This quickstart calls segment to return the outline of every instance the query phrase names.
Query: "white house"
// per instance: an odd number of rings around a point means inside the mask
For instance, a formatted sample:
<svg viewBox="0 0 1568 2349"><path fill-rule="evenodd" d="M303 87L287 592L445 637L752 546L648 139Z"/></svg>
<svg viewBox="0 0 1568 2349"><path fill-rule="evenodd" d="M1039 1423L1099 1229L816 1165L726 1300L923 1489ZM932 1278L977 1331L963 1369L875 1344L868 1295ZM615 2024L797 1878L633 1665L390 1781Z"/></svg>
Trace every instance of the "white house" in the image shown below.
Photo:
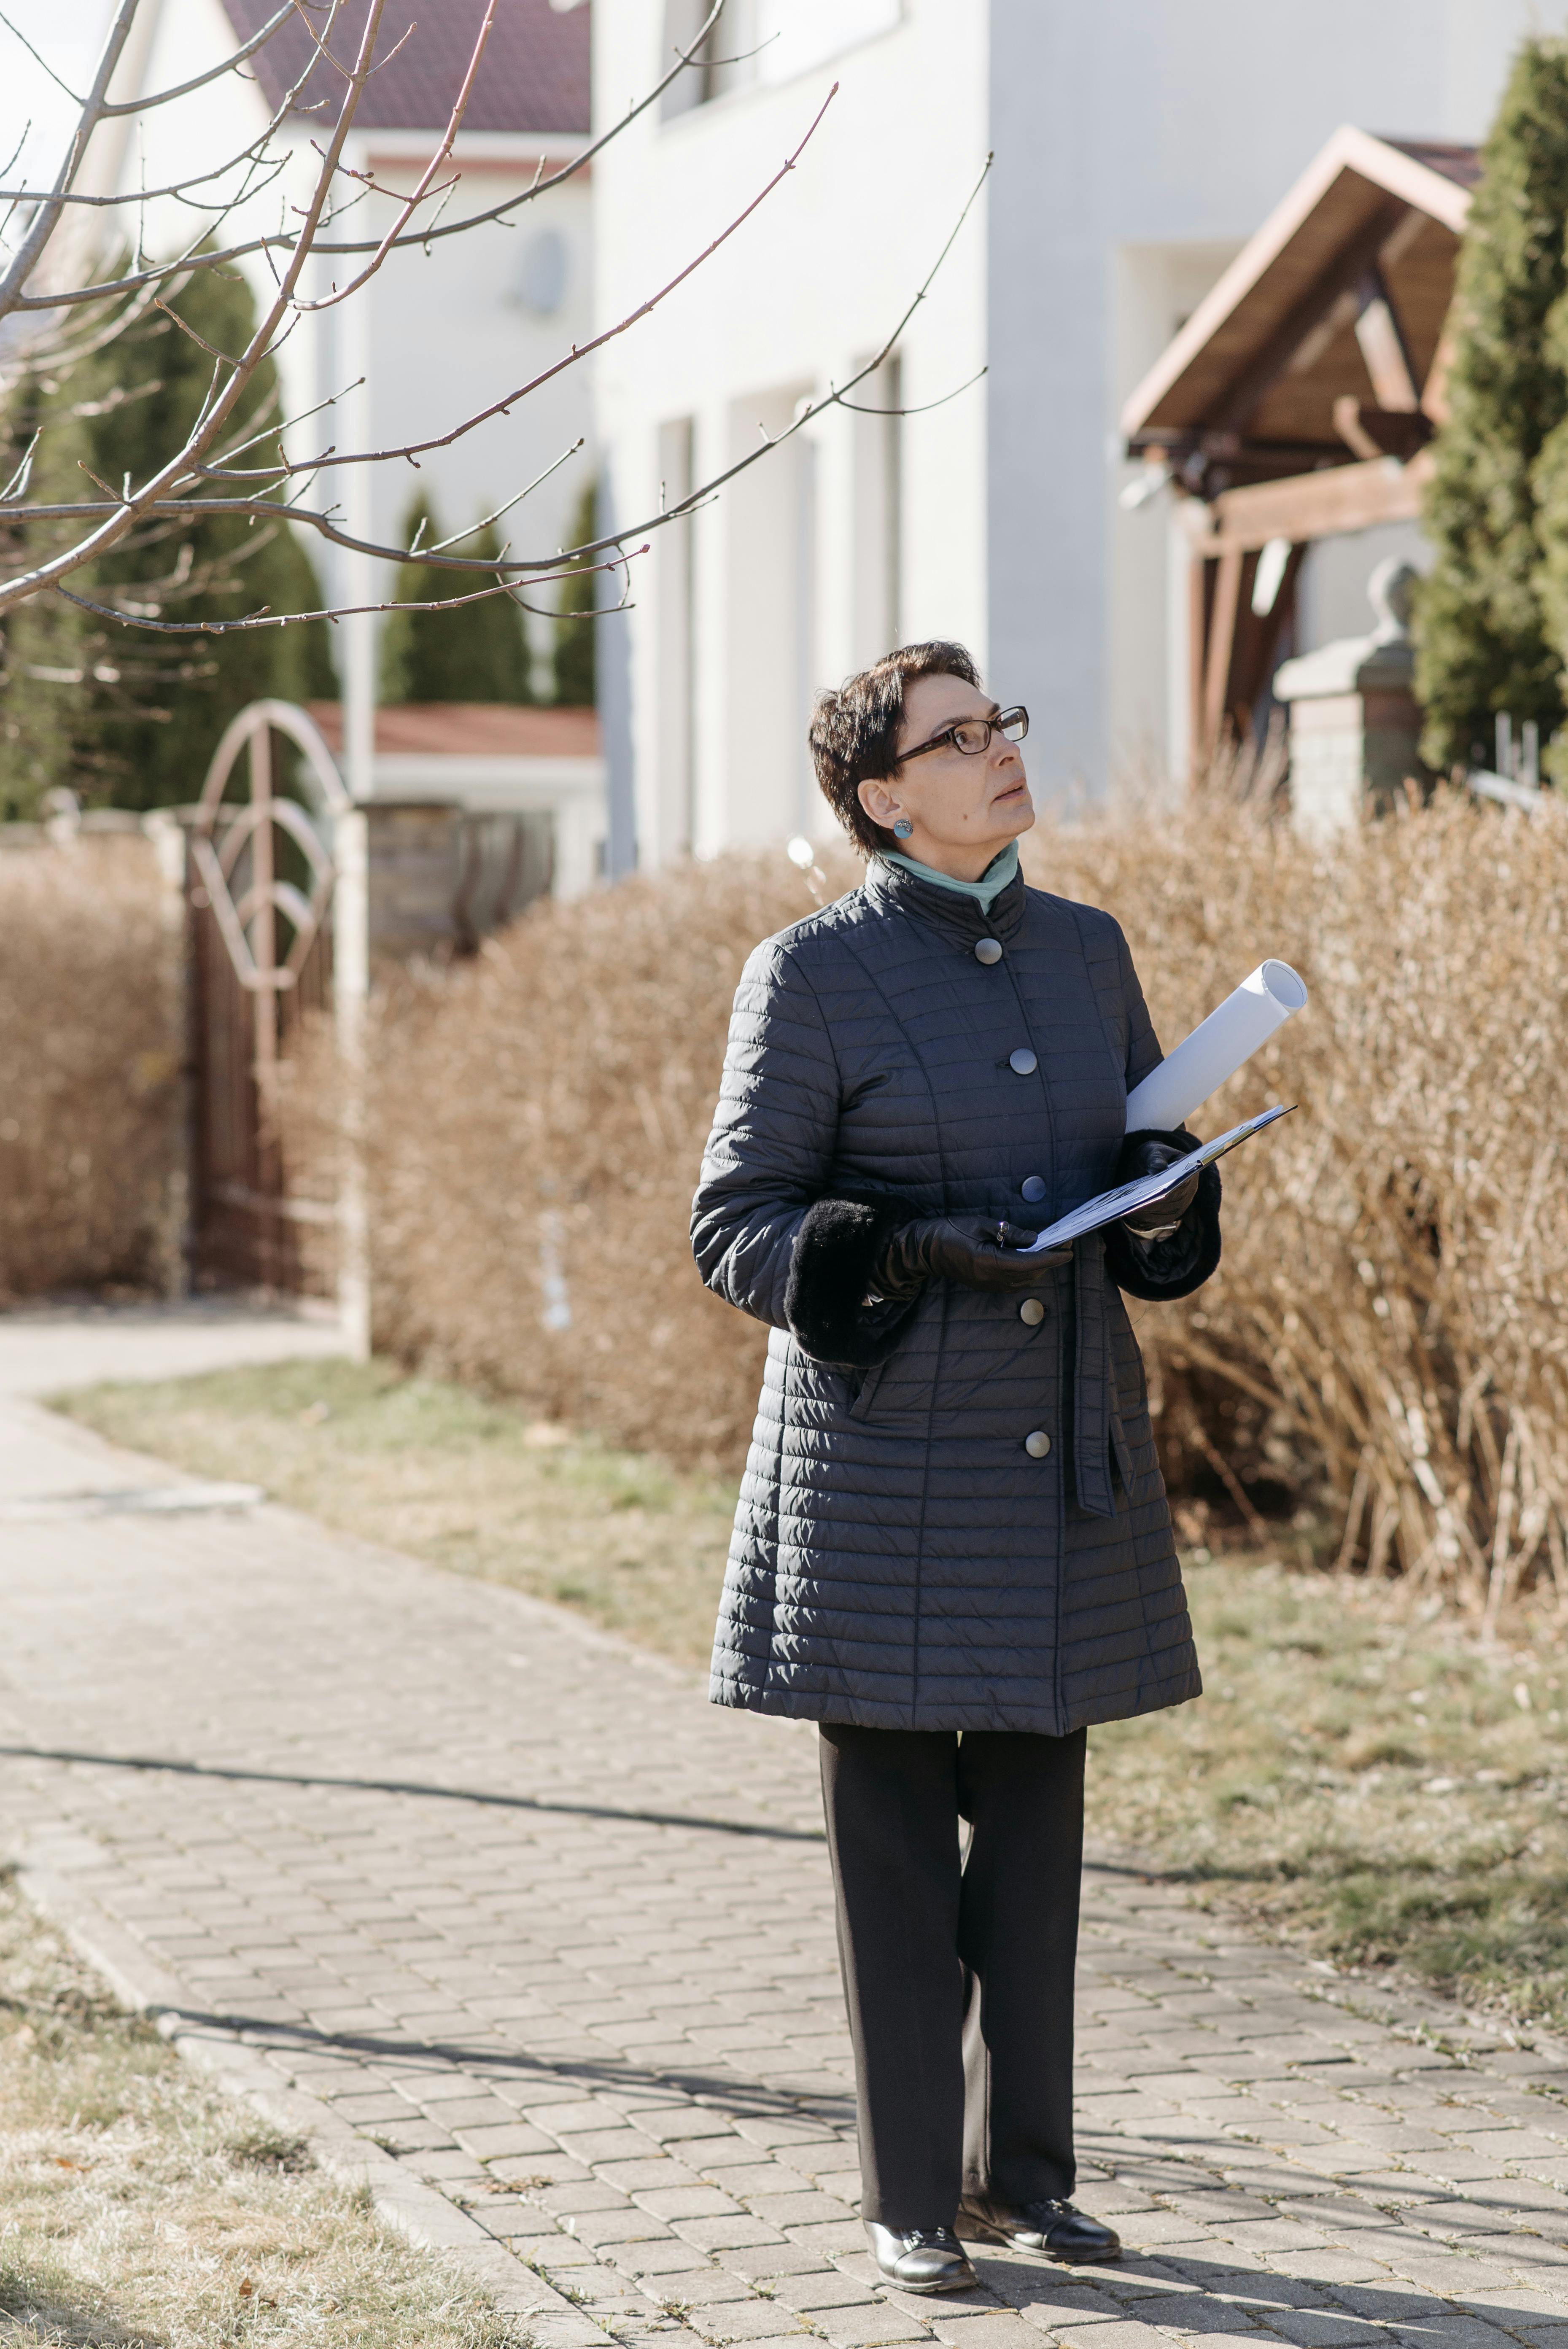
<svg viewBox="0 0 1568 2349"><path fill-rule="evenodd" d="M940 634L969 641L999 696L1031 708L1031 771L1048 793L1099 789L1133 763L1179 770L1187 751L1186 545L1162 497L1128 510L1119 407L1248 236L1341 122L1399 136L1470 141L1483 134L1516 41L1542 14L1525 0L1104 0L1071 8L1029 0L730 0L722 63L704 69L605 153L595 177L596 319L626 316L733 221L792 150L838 85L797 166L734 236L597 367L598 429L610 511L627 531L731 463L879 347L921 284L992 150L991 176L879 384L856 397L904 416L832 413L810 426L633 564L634 609L601 626L614 862L622 866L826 828L802 739L811 693L898 641ZM595 108L607 123L701 21L696 0L595 0ZM1386 548L1382 533L1314 549L1303 582L1298 647L1365 629L1364 578Z"/></svg>

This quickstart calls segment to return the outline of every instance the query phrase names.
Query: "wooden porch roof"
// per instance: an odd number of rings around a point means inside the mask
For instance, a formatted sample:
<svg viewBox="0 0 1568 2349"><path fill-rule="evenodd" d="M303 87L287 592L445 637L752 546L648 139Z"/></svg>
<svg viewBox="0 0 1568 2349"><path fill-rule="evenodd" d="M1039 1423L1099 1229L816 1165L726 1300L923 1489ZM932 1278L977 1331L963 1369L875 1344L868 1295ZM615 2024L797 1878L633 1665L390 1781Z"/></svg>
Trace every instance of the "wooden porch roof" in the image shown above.
<svg viewBox="0 0 1568 2349"><path fill-rule="evenodd" d="M1473 148L1386 139L1348 126L1338 130L1214 285L1127 401L1121 416L1130 454L1165 455L1188 489L1210 498L1231 487L1392 455L1408 460L1441 418L1442 343L1461 233L1480 165Z"/></svg>

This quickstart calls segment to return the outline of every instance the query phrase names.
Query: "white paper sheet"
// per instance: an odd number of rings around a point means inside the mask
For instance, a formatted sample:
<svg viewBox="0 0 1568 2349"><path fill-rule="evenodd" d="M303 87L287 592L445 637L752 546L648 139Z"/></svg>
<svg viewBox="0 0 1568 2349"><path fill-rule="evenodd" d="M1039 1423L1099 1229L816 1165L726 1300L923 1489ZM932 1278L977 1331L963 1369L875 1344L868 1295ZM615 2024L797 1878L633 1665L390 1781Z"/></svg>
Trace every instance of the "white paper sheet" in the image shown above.
<svg viewBox="0 0 1568 2349"><path fill-rule="evenodd" d="M1148 1128L1169 1132L1179 1127L1308 999L1305 985L1291 966L1277 959L1265 960L1127 1097L1127 1132Z"/></svg>
<svg viewBox="0 0 1568 2349"><path fill-rule="evenodd" d="M1039 1234L1029 1249L1019 1253L1033 1253L1061 1247L1169 1195L1190 1174L1289 1113L1293 1105L1276 1105L1183 1156L1158 1174L1124 1185L1087 1201Z"/></svg>

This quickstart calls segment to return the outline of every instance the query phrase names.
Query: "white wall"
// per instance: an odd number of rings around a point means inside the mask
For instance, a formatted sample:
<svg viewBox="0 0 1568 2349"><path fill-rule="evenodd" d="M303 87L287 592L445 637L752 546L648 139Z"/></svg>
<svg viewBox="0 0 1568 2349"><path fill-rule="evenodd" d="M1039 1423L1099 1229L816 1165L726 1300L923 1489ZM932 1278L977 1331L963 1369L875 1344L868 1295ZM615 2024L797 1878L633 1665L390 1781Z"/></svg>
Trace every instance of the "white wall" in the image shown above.
<svg viewBox="0 0 1568 2349"><path fill-rule="evenodd" d="M801 138L836 78L840 89L796 169L715 258L602 357L597 372L597 417L619 523L639 546L636 523L659 512L661 429L690 418L697 479L709 478L788 419L798 396L839 382L890 333L951 229L986 152L984 13L969 0L907 0L902 23L787 79L760 81L664 120L648 116L596 163L596 316L601 324L626 315L701 250L755 195ZM904 424L898 597L888 594L886 429L875 419L836 412L724 492L698 515L692 532L693 718L690 789L665 772L682 735L667 707L685 674L655 613L664 574L649 555L633 561L633 612L600 626L609 674L617 668L609 631L623 632L628 752L635 765L639 855L650 865L685 849L684 804L694 807L696 852L832 823L807 776L802 740L808 692L885 649L895 602L902 636L958 635L985 657L984 397L980 388ZM938 398L983 365L984 200L901 347L902 399L914 407ZM605 123L657 78L664 51L659 0L595 0L596 105ZM848 16L817 5L814 20L826 44L888 11L857 3Z"/></svg>
<svg viewBox="0 0 1568 2349"><path fill-rule="evenodd" d="M317 363L324 392L368 378L365 390L348 400L355 445L392 449L444 435L459 423L546 371L587 334L591 303L591 199L587 186L575 181L524 206L514 227L498 223L391 254L364 294L326 315ZM418 460L365 468L351 492L360 530L379 543L401 543L407 507L421 491L432 500L449 533L512 498L564 455L568 459L497 524L502 537L519 555L549 557L568 538L575 505L595 465L587 367L579 364L544 384L514 409ZM532 179L538 142L484 135L459 142L462 182L453 202L478 212L521 191ZM369 133L357 144L379 181L410 186L429 145L405 135ZM392 591L386 568L345 562L335 570L337 591L347 601L380 600ZM559 238L559 301L544 312L524 297L553 293L540 266L539 239ZM395 219L395 206L378 197L365 207L366 235L381 233ZM553 606L559 589L548 584L526 596L535 605ZM537 653L548 646L549 622L529 620ZM576 457L566 454L584 438L590 445Z"/></svg>

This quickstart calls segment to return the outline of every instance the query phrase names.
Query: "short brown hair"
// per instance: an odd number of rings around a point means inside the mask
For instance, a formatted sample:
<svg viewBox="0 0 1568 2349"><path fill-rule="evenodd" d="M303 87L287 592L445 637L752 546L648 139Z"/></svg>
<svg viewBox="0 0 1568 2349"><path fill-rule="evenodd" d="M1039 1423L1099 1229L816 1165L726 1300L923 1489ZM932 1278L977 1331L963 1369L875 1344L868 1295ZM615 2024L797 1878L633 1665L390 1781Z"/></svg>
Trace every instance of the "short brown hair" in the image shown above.
<svg viewBox="0 0 1568 2349"><path fill-rule="evenodd" d="M867 669L846 679L836 691L825 690L816 697L807 739L819 787L853 842L867 855L896 845L892 833L871 821L860 802L857 787L862 780L887 778L894 771L907 683L929 675L951 675L978 688L981 679L968 650L957 642L936 640L900 647Z"/></svg>

